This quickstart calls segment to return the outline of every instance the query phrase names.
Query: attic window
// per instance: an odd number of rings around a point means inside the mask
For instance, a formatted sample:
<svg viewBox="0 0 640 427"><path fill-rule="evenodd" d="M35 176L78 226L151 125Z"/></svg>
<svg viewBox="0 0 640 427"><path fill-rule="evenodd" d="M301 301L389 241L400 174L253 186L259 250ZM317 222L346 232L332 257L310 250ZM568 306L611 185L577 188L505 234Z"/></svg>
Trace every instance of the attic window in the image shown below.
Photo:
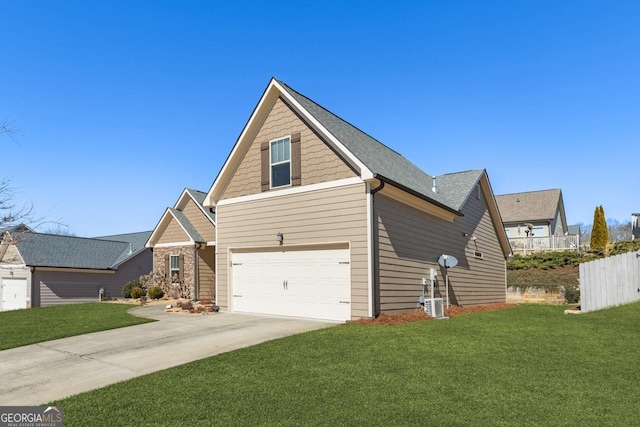
<svg viewBox="0 0 640 427"><path fill-rule="evenodd" d="M270 142L270 158L271 180L271 188L291 185L291 142L289 137L287 137Z"/></svg>

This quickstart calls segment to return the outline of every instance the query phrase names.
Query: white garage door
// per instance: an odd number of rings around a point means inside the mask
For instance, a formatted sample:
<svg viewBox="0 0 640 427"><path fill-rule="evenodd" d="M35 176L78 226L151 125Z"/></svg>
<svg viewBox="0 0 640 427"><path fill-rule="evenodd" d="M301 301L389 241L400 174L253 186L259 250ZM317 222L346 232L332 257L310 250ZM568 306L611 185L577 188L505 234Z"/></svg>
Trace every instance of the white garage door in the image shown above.
<svg viewBox="0 0 640 427"><path fill-rule="evenodd" d="M1 281L1 288L0 292L2 297L2 303L0 307L2 311L26 308L27 306L27 279L19 279L3 278Z"/></svg>
<svg viewBox="0 0 640 427"><path fill-rule="evenodd" d="M321 250L290 250L269 252L233 253L232 258L232 306L234 311L313 318L344 321L351 319L350 294L350 262L349 249L323 249Z"/></svg>

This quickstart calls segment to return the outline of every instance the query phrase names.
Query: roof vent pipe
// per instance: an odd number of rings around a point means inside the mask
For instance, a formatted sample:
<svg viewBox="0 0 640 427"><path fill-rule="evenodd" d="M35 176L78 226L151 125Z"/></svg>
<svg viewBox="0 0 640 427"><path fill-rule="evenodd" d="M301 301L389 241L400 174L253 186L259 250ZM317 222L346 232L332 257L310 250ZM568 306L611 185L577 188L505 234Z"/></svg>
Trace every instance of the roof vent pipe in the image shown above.
<svg viewBox="0 0 640 427"><path fill-rule="evenodd" d="M133 251L132 250L132 243L129 243L129 255L131 255Z"/></svg>
<svg viewBox="0 0 640 427"><path fill-rule="evenodd" d="M436 182L436 178L435 175L432 179L432 189L431 189L433 193L438 194L437 184Z"/></svg>

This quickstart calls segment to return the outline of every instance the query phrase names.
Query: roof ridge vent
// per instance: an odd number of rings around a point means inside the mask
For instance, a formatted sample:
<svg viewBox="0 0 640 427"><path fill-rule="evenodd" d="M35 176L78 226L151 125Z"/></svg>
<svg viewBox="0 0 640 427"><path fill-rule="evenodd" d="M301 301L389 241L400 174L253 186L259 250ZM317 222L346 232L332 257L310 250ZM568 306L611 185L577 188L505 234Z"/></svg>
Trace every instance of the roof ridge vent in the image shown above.
<svg viewBox="0 0 640 427"><path fill-rule="evenodd" d="M438 194L439 194L437 187L436 176L432 177L432 189L431 189L433 193Z"/></svg>

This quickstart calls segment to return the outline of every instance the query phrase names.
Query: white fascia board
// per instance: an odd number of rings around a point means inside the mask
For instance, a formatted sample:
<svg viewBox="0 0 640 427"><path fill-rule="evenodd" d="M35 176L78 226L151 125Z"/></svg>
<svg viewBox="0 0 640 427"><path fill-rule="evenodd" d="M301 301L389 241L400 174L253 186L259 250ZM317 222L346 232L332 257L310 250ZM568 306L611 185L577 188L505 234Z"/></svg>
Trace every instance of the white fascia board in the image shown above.
<svg viewBox="0 0 640 427"><path fill-rule="evenodd" d="M264 115L265 105L272 104L277 100L280 90L274 86L275 78L270 82L233 147L220 172L214 182L205 199L204 203L205 207L215 207L227 181L231 178L231 174L234 172L240 161L239 154L244 152L247 144L251 142L252 138L246 137L254 132L258 118L261 114Z"/></svg>
<svg viewBox="0 0 640 427"><path fill-rule="evenodd" d="M277 81L272 80L272 84L277 87L283 97L286 98L287 102L296 109L299 114L301 115L319 131L327 140L331 142L338 151L345 155L346 158L360 171L360 175L363 180L366 180L374 178L373 172L363 163L335 137L299 103L290 95L288 91L281 86Z"/></svg>
<svg viewBox="0 0 640 427"><path fill-rule="evenodd" d="M145 244L145 247L150 248L154 246L154 242L160 237L156 235L163 226L163 222L164 222L168 214L170 213L170 209L166 207L165 211L161 217L149 238ZM165 225L164 225L165 228L167 226Z"/></svg>
<svg viewBox="0 0 640 427"><path fill-rule="evenodd" d="M353 177L344 179L302 186L288 187L284 189L273 191L269 191L250 195L227 199L219 201L218 205L223 206L238 203L262 200L277 197L293 195L307 192L346 186L363 183L362 179L358 177Z"/></svg>
<svg viewBox="0 0 640 427"><path fill-rule="evenodd" d="M173 207L175 209L179 209L178 207L182 202L185 196L187 195L192 198L193 198L191 194L189 193L187 188L184 188L184 189L176 202Z"/></svg>

